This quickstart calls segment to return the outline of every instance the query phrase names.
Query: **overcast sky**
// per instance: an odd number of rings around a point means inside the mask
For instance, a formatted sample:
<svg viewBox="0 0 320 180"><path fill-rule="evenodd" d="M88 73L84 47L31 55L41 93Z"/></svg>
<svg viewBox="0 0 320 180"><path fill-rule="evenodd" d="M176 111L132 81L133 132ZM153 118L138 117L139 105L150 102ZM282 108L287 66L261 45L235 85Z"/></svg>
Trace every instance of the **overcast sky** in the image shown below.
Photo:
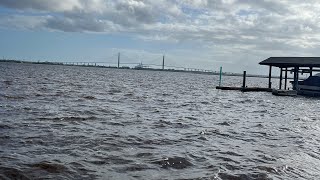
<svg viewBox="0 0 320 180"><path fill-rule="evenodd" d="M166 61L168 65L181 66L218 70L221 65L226 71L240 72L244 70L253 73L267 74L267 67L260 67L257 63L271 56L320 56L319 46L320 32L320 0L314 0L303 1L299 0L0 0L0 56L23 59L67 61L112 61L116 62L116 53L121 52L122 61L130 62L156 63L161 64L162 54L166 54Z"/></svg>

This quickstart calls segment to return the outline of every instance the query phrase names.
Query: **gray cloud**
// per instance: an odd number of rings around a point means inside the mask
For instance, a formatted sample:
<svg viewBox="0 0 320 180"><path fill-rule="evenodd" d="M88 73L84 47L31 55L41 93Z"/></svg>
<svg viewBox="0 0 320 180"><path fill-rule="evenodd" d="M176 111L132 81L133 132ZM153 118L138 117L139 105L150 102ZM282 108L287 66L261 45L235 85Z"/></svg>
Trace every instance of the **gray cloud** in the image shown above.
<svg viewBox="0 0 320 180"><path fill-rule="evenodd" d="M171 43L197 43L210 52L213 48L216 54L227 54L224 52L230 52L238 54L245 54L249 53L254 57L268 57L268 54L287 55L293 54L310 55L315 55L319 47L320 35L319 11L320 3L316 0L305 1L295 0L263 0L259 1L243 0L182 0L178 1L166 0L58 0L51 1L33 0L13 1L9 0L0 0L0 6L20 11L19 15L12 14L8 15L4 14L0 15L0 26L4 28L43 29L70 32L87 32L118 33L125 32L146 41L167 41Z"/></svg>
<svg viewBox="0 0 320 180"><path fill-rule="evenodd" d="M16 9L25 10L30 9L44 11L67 11L72 10L76 8L81 8L81 1L75 0L58 0L54 1L42 0L26 0L20 1L4 0L0 0L0 4L5 7Z"/></svg>

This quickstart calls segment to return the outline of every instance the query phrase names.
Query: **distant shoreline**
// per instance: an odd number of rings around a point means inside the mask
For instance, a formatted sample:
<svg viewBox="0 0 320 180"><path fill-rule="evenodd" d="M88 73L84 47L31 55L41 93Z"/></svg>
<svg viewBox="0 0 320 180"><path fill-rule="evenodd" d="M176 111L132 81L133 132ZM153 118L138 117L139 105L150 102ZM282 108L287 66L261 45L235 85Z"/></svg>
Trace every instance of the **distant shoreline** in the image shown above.
<svg viewBox="0 0 320 180"><path fill-rule="evenodd" d="M139 70L158 71L177 72L191 73L196 74L215 75L220 75L220 73L216 71L197 71L183 70L169 69L165 69L147 68L142 67L136 68L138 67L132 68L126 66L120 67L119 68L116 66L103 66L99 65L83 64L68 64L60 62L52 62L46 61L42 62L40 61L36 62L32 61L16 60L2 60L4 59L0 60L0 63L15 63L34 64L53 65L70 66L89 67L103 68L118 69L126 69ZM239 73L223 72L222 75L225 76L243 76L243 74ZM268 76L266 75L262 75L248 74L245 76L249 77L264 78L268 78ZM271 78L279 78L278 76L274 76Z"/></svg>

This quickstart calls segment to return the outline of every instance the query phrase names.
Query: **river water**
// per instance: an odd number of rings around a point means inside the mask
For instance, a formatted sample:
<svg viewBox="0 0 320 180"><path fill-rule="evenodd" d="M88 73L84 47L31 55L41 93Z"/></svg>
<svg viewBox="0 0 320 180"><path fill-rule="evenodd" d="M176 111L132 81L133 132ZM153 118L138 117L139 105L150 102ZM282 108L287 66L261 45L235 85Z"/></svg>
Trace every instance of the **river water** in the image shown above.
<svg viewBox="0 0 320 180"><path fill-rule="evenodd" d="M265 92L251 93L243 93L236 91L222 91L214 89L218 82L218 76L185 73L108 69L103 68L0 63L0 179L209 179L317 179L320 175L320 117L319 113L320 99L300 97L277 97ZM241 85L242 77L223 77L224 85ZM266 86L268 79L248 78L248 85Z"/></svg>

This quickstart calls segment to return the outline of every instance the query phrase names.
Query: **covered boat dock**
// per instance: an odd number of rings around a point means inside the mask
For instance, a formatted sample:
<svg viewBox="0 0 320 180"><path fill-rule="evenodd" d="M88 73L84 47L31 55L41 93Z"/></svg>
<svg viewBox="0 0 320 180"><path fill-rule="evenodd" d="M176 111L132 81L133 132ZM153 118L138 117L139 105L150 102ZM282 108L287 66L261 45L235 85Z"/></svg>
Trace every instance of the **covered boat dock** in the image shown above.
<svg viewBox="0 0 320 180"><path fill-rule="evenodd" d="M293 73L293 90L297 90L298 86L299 77L299 73L303 74L306 73L310 74L310 76L312 76L314 71L315 72L320 72L320 57L271 57L259 63L261 65L265 65L269 66L269 77L268 88L272 88L271 78L272 76L272 67L276 67L280 68L280 72L279 89L282 89L282 84L283 78L285 81L284 86L284 90L286 90L288 85L287 86L288 72ZM284 74L284 79L283 76L283 72Z"/></svg>
<svg viewBox="0 0 320 180"><path fill-rule="evenodd" d="M219 85L215 89L228 90L239 90L243 92L256 91L272 92L272 94L280 96L294 96L298 95L315 96L320 96L320 74L313 76L313 72L320 72L320 57L271 57L259 63L261 65L265 65L269 66L269 74L267 78L269 79L268 83L268 87L246 87L246 71L244 71L243 76L243 87L227 87ZM277 89L272 87L272 77L279 79L279 88ZM280 76L272 76L272 67L276 67L280 69ZM310 75L309 78L303 81L299 81L299 74L303 75L304 74ZM293 81L289 81L292 83L292 89L288 88L288 79L293 79ZM288 72L294 76L288 77ZM285 81L283 86L283 80Z"/></svg>

